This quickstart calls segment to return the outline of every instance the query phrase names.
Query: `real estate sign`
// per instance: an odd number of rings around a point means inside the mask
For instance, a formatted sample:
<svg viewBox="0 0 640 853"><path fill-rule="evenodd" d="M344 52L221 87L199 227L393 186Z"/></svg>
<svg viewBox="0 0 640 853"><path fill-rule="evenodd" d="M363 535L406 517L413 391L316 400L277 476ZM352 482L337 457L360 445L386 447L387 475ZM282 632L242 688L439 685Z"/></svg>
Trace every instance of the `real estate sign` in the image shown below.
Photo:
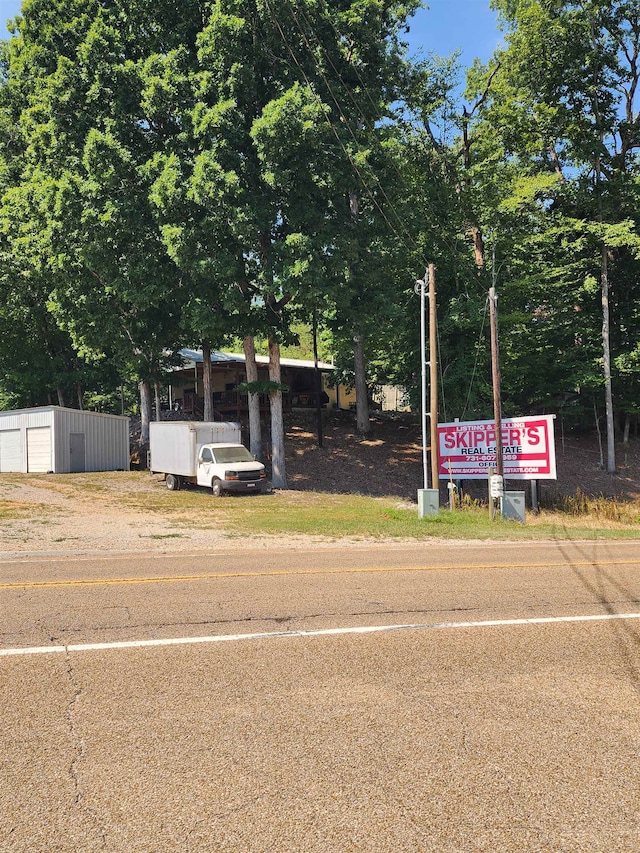
<svg viewBox="0 0 640 853"><path fill-rule="evenodd" d="M556 479L556 467L553 422L555 415L547 415L506 419L502 420L501 440L503 455L504 477L508 479L535 480L542 479ZM438 462L440 479L487 479L490 468L496 469L496 440L495 425L493 421L486 420L473 422L459 422L438 424Z"/></svg>

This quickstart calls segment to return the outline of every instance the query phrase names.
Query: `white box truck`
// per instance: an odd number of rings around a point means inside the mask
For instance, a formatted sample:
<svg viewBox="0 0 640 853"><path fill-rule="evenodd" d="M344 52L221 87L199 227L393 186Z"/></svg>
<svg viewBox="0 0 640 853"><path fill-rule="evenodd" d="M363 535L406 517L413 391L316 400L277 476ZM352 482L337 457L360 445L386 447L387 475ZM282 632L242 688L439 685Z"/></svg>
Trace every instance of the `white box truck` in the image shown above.
<svg viewBox="0 0 640 853"><path fill-rule="evenodd" d="M186 482L209 487L216 497L226 492L265 492L268 486L264 465L254 459L241 442L241 431L238 423L222 422L167 421L150 423L150 472L163 474L168 490L178 490Z"/></svg>

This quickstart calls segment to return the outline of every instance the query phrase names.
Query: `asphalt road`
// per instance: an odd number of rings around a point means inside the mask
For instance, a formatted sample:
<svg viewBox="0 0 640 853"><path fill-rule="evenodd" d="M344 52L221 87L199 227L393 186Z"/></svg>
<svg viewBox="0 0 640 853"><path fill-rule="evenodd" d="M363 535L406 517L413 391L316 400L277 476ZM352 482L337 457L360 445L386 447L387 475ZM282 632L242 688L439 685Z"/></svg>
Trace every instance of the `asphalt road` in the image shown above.
<svg viewBox="0 0 640 853"><path fill-rule="evenodd" d="M545 544L327 548L314 551L231 550L208 555L59 557L0 560L0 851L53 851L295 853L501 851L640 851L640 544L627 542L569 543Z"/></svg>

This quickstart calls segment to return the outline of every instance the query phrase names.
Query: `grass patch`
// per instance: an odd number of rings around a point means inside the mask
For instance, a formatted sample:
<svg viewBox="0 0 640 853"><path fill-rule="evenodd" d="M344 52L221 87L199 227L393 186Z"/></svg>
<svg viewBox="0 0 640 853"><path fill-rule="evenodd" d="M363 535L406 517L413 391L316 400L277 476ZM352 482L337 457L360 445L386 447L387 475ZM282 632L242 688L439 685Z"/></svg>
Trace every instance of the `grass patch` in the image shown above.
<svg viewBox="0 0 640 853"><path fill-rule="evenodd" d="M22 502L6 500L0 500L0 520L10 520L21 519L31 517L34 521L41 520L36 517L51 511L51 508L43 504L34 504L26 502Z"/></svg>
<svg viewBox="0 0 640 853"><path fill-rule="evenodd" d="M100 510L101 506L119 507L145 516L161 518L167 528L217 530L235 538L260 535L279 536L306 536L334 540L346 537L358 539L437 539L502 540L628 538L640 538L640 501L626 502L618 499L590 498L582 493L552 498L551 507L536 515L528 510L525 525L499 518L491 522L487 506L467 499L455 513L441 507L439 515L418 519L416 505L395 497L384 498L355 495L289 490L270 495L238 495L215 499L206 488L185 488L177 492L168 490L161 481L145 472L110 472L72 475L0 475L0 488L24 485L41 490L34 502L0 500L0 521L25 520L46 523L68 513L70 505L54 506L47 503L45 498L52 490ZM184 537L184 533L151 534L148 538L166 539Z"/></svg>
<svg viewBox="0 0 640 853"><path fill-rule="evenodd" d="M547 503L553 511L572 518L583 518L588 517L599 521L612 522L623 524L640 524L640 505L636 502L625 501L616 497L606 497L602 495L590 497L578 488L573 495L552 495Z"/></svg>
<svg viewBox="0 0 640 853"><path fill-rule="evenodd" d="M289 493L272 496L256 496L241 502L233 501L234 506L225 507L225 527L237 534L288 535L316 536L331 539L346 537L366 539L375 538L440 539L509 540L601 538L636 538L640 532L636 523L596 524L593 519L569 517L560 513L528 514L526 525L496 517L492 522L487 507L473 506L454 512L443 509L436 515L419 519L414 505L392 506L396 499L373 498L361 496L329 495L317 493Z"/></svg>
<svg viewBox="0 0 640 853"><path fill-rule="evenodd" d="M158 540L178 538L183 538L185 534L177 533L170 533L166 534L157 534L141 535L140 538L144 538Z"/></svg>

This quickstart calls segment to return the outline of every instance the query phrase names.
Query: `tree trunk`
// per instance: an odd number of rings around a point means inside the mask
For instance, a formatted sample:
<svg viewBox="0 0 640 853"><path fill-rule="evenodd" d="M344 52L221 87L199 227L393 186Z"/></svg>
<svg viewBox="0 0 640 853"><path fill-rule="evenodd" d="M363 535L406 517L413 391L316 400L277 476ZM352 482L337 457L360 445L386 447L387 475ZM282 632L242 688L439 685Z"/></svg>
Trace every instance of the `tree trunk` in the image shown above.
<svg viewBox="0 0 640 853"><path fill-rule="evenodd" d="M607 444L607 472L611 474L616 473L615 446L615 431L612 392L610 345L609 330L610 326L609 303L608 261L607 248L603 243L602 247L601 264L602 314L603 367L605 387L606 422Z"/></svg>
<svg viewBox="0 0 640 853"><path fill-rule="evenodd" d="M161 410L160 387L159 382L155 381L154 384L155 406L155 419L158 423L161 419Z"/></svg>
<svg viewBox="0 0 640 853"><path fill-rule="evenodd" d="M57 393L58 405L64 408L65 404L64 392L63 390L59 385L57 388Z"/></svg>
<svg viewBox="0 0 640 853"><path fill-rule="evenodd" d="M209 422L214 421L212 380L211 347L208 341L202 341L203 365L203 384L204 406L203 418L205 422Z"/></svg>
<svg viewBox="0 0 640 853"><path fill-rule="evenodd" d="M474 248L474 257L476 268L480 271L484 270L485 264L485 247L483 235L481 229L476 225L472 225L470 229Z"/></svg>
<svg viewBox="0 0 640 853"><path fill-rule="evenodd" d="M140 399L141 425L141 433L139 442L140 446L146 446L149 442L149 425L151 420L152 406L152 401L151 386L149 380L144 380L139 383Z"/></svg>
<svg viewBox="0 0 640 853"><path fill-rule="evenodd" d="M370 430L369 406L368 401L368 391L366 383L366 377L364 353L364 338L360 330L356 330L353 338L354 346L354 365L356 400L356 419L357 431L362 434L367 434ZM358 195L353 191L349 192L349 205L351 218L354 229L357 227L359 214L359 202ZM358 261L354 261L349 269L350 286L354 286L354 265Z"/></svg>
<svg viewBox="0 0 640 853"><path fill-rule="evenodd" d="M484 94L469 111L466 106L463 107L462 122L463 140L462 151L465 174L463 181L467 192L471 191L473 180L471 173L472 164L471 149L473 142L469 134L469 124L473 115L486 98L493 74L488 83ZM475 264L478 272L483 273L485 266L485 247L483 234L476 217L475 211L471 210L470 214L471 220L468 226L468 232L472 238Z"/></svg>
<svg viewBox="0 0 640 853"><path fill-rule="evenodd" d="M605 391L605 405L607 454L606 471L611 474L616 472L614 419L611 374L610 331L608 260L608 248L603 241L601 247L601 295L602 317L603 372ZM599 88L601 84L602 69L597 61L592 69L593 81L592 108L595 127L598 132L600 147L596 151L594 159L595 185L598 203L598 221L603 223L602 196L602 166L601 153L605 148L605 132L600 102ZM590 16L591 38L593 47L599 52L600 47L594 18Z"/></svg>
<svg viewBox="0 0 640 853"><path fill-rule="evenodd" d="M284 432L282 402L282 390L274 388L269 391L271 418L272 468L272 483L275 488L286 489L287 485L284 445ZM280 384L281 380L279 344L269 337L269 378L271 382Z"/></svg>
<svg viewBox="0 0 640 853"><path fill-rule="evenodd" d="M600 457L599 460L599 466L602 470L605 468L601 429L600 428L600 423L596 400L594 398L594 410L595 424L597 436Z"/></svg>
<svg viewBox="0 0 640 853"><path fill-rule="evenodd" d="M77 397L78 401L78 406L79 410L83 411L83 390L82 385L79 381L76 386Z"/></svg>
<svg viewBox="0 0 640 853"><path fill-rule="evenodd" d="M258 459L262 456L262 440L260 410L260 399L259 394L249 392L248 397L248 402L250 451L253 456ZM248 335L244 337L243 345L245 357L246 377L248 383L258 382L258 372L256 360L254 339L252 335Z"/></svg>
<svg viewBox="0 0 640 853"><path fill-rule="evenodd" d="M356 399L356 413L357 431L362 434L368 434L370 430L370 422L368 398L368 392L366 380L364 349L364 338L360 333L354 336L354 364Z"/></svg>

